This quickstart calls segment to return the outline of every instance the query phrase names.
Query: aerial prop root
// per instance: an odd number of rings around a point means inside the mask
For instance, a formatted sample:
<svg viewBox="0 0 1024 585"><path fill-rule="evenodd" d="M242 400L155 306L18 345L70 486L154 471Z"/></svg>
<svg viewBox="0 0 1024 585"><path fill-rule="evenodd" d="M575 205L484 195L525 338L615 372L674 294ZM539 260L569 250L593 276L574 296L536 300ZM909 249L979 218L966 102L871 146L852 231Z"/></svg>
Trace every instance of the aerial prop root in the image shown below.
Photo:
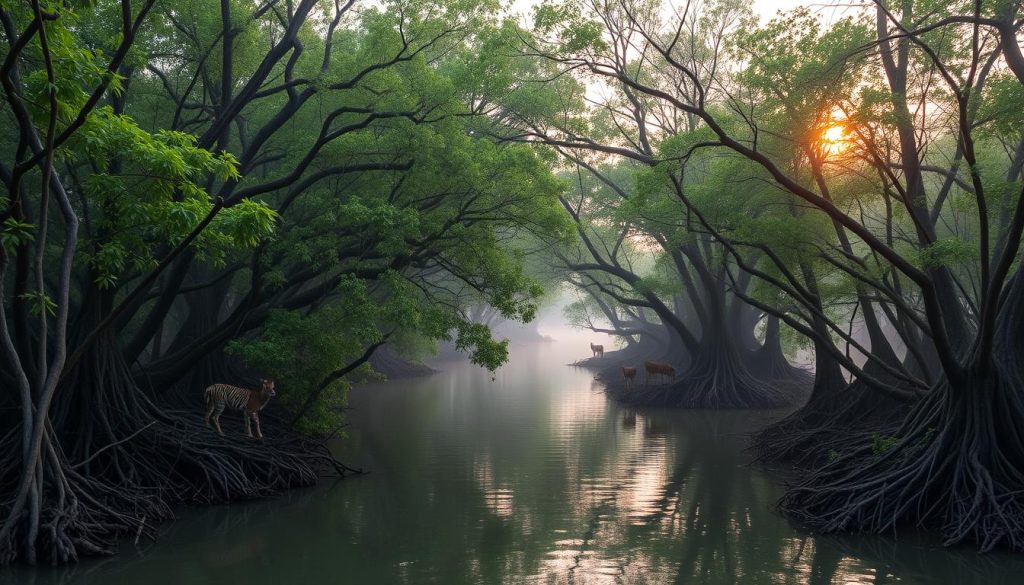
<svg viewBox="0 0 1024 585"><path fill-rule="evenodd" d="M856 381L840 390L824 390L821 397L813 397L802 407L753 434L750 447L756 461L767 463L785 462L801 469L816 467L864 441L870 441L876 436L894 436L911 407L910 403L902 404L881 395L862 382Z"/></svg>
<svg viewBox="0 0 1024 585"><path fill-rule="evenodd" d="M790 489L780 501L780 508L798 522L815 531L883 533L908 524L938 531L946 545L972 542L984 552L998 546L1024 552L1024 441L1020 430L1024 417L1020 380L1015 376L977 378L955 389L944 381L915 406L905 422L883 448L867 440L820 468L801 483Z"/></svg>
<svg viewBox="0 0 1024 585"><path fill-rule="evenodd" d="M0 453L9 454L0 462L8 472L0 472L0 565L17 561L62 563L73 562L83 556L112 554L116 537L141 534L153 538L153 525L173 518L173 506L182 502L209 503L249 499L275 494L289 488L314 484L324 472L344 475L358 471L337 462L323 442L286 434L271 423L266 430L275 437L258 441L239 436L221 437L203 426L200 415L190 411L155 411L156 417L130 425L124 423L114 429L123 442L96 446L89 459L69 464L57 444L46 434L45 455L32 465L44 473L38 483L42 486L41 497L12 517L13 489L22 466L19 433L9 433L0 440ZM95 433L94 437L110 440L105 433Z"/></svg>
<svg viewBox="0 0 1024 585"><path fill-rule="evenodd" d="M4 482L4 498L0 505L0 564L8 564L19 559L32 563L47 561L55 564L77 560L82 555L108 554L112 552L110 541L117 534L137 527L136 510L160 510L160 503L145 497L135 497L99 480L77 473L60 454L47 432L43 438L43 454L29 466L36 475L34 484L40 488L38 496L32 498L15 513L14 509L15 497L10 483ZM20 441L9 435L0 442L1 452L14 454L3 462L7 469L22 469Z"/></svg>

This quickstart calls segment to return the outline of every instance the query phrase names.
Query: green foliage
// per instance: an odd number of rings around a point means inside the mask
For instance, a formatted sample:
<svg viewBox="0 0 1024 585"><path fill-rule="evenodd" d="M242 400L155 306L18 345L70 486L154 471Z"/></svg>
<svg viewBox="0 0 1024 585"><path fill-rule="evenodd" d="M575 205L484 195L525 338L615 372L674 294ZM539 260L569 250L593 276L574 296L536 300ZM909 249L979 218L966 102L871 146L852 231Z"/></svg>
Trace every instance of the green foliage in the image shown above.
<svg viewBox="0 0 1024 585"><path fill-rule="evenodd" d="M387 112L429 112L423 117L395 116L339 135L322 148L316 167L327 168L341 160L349 164L409 161L406 169L360 174L354 184L326 181L313 183L292 201L281 192L268 195L269 202L289 201L277 220L278 233L263 249L263 279L270 290L290 290L295 272L307 272L340 283L312 309L274 310L270 321L247 339L231 346L248 364L288 382L281 391L284 402L294 410L320 388L330 373L357 359L368 345L383 341L421 353L438 341L449 341L478 364L493 370L507 359L507 342L493 339L488 328L465 317L465 307L482 303L495 308L503 318L525 321L534 318L544 289L529 269L525 243L535 232L562 238L570 229L558 207L557 195L565 188L535 151L526 145L497 144L486 138L494 127L487 118L467 112L466 99L515 90L517 63L501 57L515 36L507 25L489 26L488 6L469 2L403 2L389 10L366 9L358 33L340 36L331 70L319 73L317 105L300 111L290 132L273 137L271 146L289 154L281 165L298 163L310 140L318 135L323 112L335 108ZM323 430L338 424L348 379L331 382L300 423L306 430ZM401 52L405 40L416 56L393 66L376 69L352 90L337 92L330 89L373 64L385 62ZM250 234L272 217L267 214L251 214L249 221L261 220L240 231ZM237 226L217 219L214 234L234 234ZM335 126L361 122L363 113L339 116ZM263 176L240 179L240 188L263 181ZM403 36L395 24L402 17Z"/></svg>
<svg viewBox="0 0 1024 585"><path fill-rule="evenodd" d="M954 237L948 237L936 241L926 247L921 248L918 252L918 262L921 266L930 268L941 267L955 267L977 259L977 249L975 245L962 239Z"/></svg>
<svg viewBox="0 0 1024 585"><path fill-rule="evenodd" d="M40 291L23 294L19 297L30 302L30 310L33 315L40 315L45 311L46 314L51 316L55 314L57 306L51 297Z"/></svg>
<svg viewBox="0 0 1024 585"><path fill-rule="evenodd" d="M228 351L240 357L251 366L279 381L279 394L283 403L293 411L298 411L312 393L323 392L321 397L300 421L300 428L308 432L324 434L337 430L350 383L343 379L326 383L329 375L363 352L365 346L379 341L381 337L376 325L384 307L372 301L365 283L351 277L339 284L337 300L307 314L279 309L273 310L261 331L255 337L233 341L228 347Z"/></svg>
<svg viewBox="0 0 1024 585"><path fill-rule="evenodd" d="M995 136L1010 140L1019 140L1021 128L1024 128L1024 87L1014 76L1004 72L1000 72L994 75L986 83L987 90L980 99L979 118L991 121L981 128L982 135Z"/></svg>
<svg viewBox="0 0 1024 585"><path fill-rule="evenodd" d="M453 322L455 333L445 340L454 341L457 350L469 352L471 362L492 371L496 369L506 362L508 358L508 340L494 340L488 327L484 325L463 320L457 320Z"/></svg>
<svg viewBox="0 0 1024 585"><path fill-rule="evenodd" d="M6 219L0 227L0 244L5 250L10 251L26 242L32 241L33 237L33 231L35 227L33 224L22 222L12 217Z"/></svg>
<svg viewBox="0 0 1024 585"><path fill-rule="evenodd" d="M580 3L575 1L557 2L549 2L545 1L534 8L534 30L542 34L553 34L557 35L552 39L567 55L587 51L603 51L607 46L603 36L603 27L601 23L584 17L585 12Z"/></svg>
<svg viewBox="0 0 1024 585"><path fill-rule="evenodd" d="M805 7L774 19L762 27L740 35L731 40L735 56L749 63L741 77L746 88L757 93L761 107L773 108L773 115L784 116L777 121L789 125L792 132L797 135L802 124L804 130L814 130L851 91L858 79L853 70L862 61L850 59L872 40L871 24L849 18L841 19L822 31L822 22Z"/></svg>
<svg viewBox="0 0 1024 585"><path fill-rule="evenodd" d="M149 270L155 263L156 246L167 243L174 244L185 238L213 210L213 202L203 184L210 180L223 181L238 180L237 161L230 153L215 154L195 146L194 136L175 131L159 131L151 133L143 129L129 116L115 114L110 107L97 109L62 153L65 158L86 157L93 167L107 170L90 173L82 179L85 194L100 213L94 219L97 232L91 251L84 256L94 271L94 281L102 288L114 287L125 270ZM277 214L265 203L246 200L221 211L196 241L200 256L214 265L222 265L228 252L254 246L273 231Z"/></svg>
<svg viewBox="0 0 1024 585"><path fill-rule="evenodd" d="M55 82L52 88L41 59L35 54L22 65L19 89L34 123L44 129L50 113L48 95L53 88L57 99L57 133L63 132L72 121L82 117L84 122L54 154L59 171L74 176L73 192L85 221L79 258L90 271L90 279L98 288L112 289L126 278L151 269L168 245L174 245L190 234L214 206L207 189L213 184L239 180L238 161L229 152L215 153L196 146L195 136L179 130L159 127L145 128L137 120L107 104L124 95L124 79L107 72L110 54L120 41L120 7L117 3L101 2L83 5L56 4L43 10L53 10L56 17L45 23ZM200 255L213 264L223 264L225 257L238 249L251 248L270 234L275 224L275 212L263 202L245 201L222 211L196 242ZM0 245L13 248L32 239L31 226L8 217L0 230ZM79 115L88 98L105 83L108 97L83 117ZM124 65L145 68L141 52L132 52ZM34 41L25 51L38 51ZM15 18L21 19L29 14L16 13Z"/></svg>
<svg viewBox="0 0 1024 585"><path fill-rule="evenodd" d="M107 56L102 49L91 50L83 45L74 28L81 16L74 10L55 7L61 15L59 19L47 23L47 36L56 83L53 87L58 101L58 130L72 121L89 97L91 88L107 82L110 91L116 94L122 91L122 78L107 72ZM48 96L51 88L45 68L39 65L23 75L24 92L30 113L39 127L44 128L49 115Z"/></svg>

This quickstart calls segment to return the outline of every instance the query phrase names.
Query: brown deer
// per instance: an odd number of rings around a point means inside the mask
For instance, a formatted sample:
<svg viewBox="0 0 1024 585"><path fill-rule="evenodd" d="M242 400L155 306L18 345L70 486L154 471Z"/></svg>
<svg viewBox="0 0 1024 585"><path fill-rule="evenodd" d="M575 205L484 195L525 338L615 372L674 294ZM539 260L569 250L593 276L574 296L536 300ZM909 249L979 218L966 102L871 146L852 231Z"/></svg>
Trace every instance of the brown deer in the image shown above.
<svg viewBox="0 0 1024 585"><path fill-rule="evenodd" d="M246 436L252 437L250 421L255 422L256 438L263 438L260 427L259 413L276 393L274 380L262 379L260 390L252 390L225 384L214 384L206 388L204 394L207 410L205 418L205 422L208 428L212 417L215 429L219 434L224 435L218 421L220 416L226 407L243 411L244 415Z"/></svg>
<svg viewBox="0 0 1024 585"><path fill-rule="evenodd" d="M637 372L636 367L632 366L622 366L622 372L624 377L626 381L626 387L629 388L636 376Z"/></svg>
<svg viewBox="0 0 1024 585"><path fill-rule="evenodd" d="M590 342L590 347L595 357L603 357L604 351L603 345L596 345Z"/></svg>
<svg viewBox="0 0 1024 585"><path fill-rule="evenodd" d="M645 381L645 385L648 384L652 375L657 375L668 378L670 381L675 375L675 370L673 366L667 363L650 361L646 361L645 364L646 376Z"/></svg>

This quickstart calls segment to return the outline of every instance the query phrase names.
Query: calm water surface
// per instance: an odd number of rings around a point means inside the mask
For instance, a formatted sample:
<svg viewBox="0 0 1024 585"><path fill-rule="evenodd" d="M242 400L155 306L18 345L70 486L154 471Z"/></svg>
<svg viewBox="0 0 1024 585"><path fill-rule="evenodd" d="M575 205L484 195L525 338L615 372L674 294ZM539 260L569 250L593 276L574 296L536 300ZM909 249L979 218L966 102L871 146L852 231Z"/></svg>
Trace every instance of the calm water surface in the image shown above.
<svg viewBox="0 0 1024 585"><path fill-rule="evenodd" d="M977 584L1024 583L1024 558L1003 554L977 555L970 551L951 551L908 538L814 538L798 531L770 508L782 491L776 477L746 465L743 436L769 415L763 413L634 411L609 403L586 371L563 365L585 355L586 344L556 342L514 348L512 362L494 375L464 363L445 364L446 371L429 378L362 387L353 392L348 439L338 446L344 460L372 471L368 475L290 493L273 501L181 511L182 520L166 527L159 544L123 545L121 556L65 569L0 571L0 583L24 585L77 584L317 584L349 583L728 584Z"/></svg>

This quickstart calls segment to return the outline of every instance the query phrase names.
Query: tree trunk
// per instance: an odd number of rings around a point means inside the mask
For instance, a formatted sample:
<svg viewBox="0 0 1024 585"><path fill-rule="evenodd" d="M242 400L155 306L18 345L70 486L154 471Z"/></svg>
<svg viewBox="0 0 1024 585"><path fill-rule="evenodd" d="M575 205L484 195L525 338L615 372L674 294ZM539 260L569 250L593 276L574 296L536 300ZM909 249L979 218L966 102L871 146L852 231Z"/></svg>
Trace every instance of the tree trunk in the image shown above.
<svg viewBox="0 0 1024 585"><path fill-rule="evenodd" d="M747 363L752 375L760 379L773 382L778 385L791 388L795 391L804 390L812 385L814 377L812 373L790 364L783 351L781 342L780 319L774 315L766 315L765 338L760 347L750 353Z"/></svg>

